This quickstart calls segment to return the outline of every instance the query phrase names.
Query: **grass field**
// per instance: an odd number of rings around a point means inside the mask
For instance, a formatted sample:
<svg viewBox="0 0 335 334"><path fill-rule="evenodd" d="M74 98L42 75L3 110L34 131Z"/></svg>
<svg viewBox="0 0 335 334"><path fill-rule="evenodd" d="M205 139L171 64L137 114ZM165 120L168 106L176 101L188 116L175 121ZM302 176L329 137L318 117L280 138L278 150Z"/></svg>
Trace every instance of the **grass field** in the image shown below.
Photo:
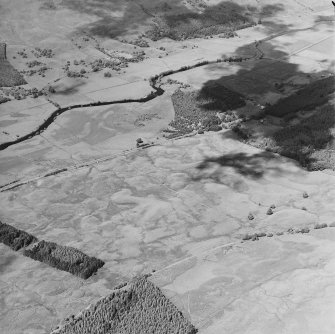
<svg viewBox="0 0 335 334"><path fill-rule="evenodd" d="M296 158L303 164L330 163L333 156L334 121L330 95L320 96L318 88L303 93L304 112L288 96L328 70L329 40L303 52L298 51L330 35L331 24L324 28L314 23L319 14L308 8L314 2L267 0L112 0L2 0L0 7L0 35L9 45L8 61L19 71L37 70L35 48L53 50L54 57L38 57L49 69L42 75L23 75L31 87L42 88L51 84L54 91L48 95L0 104L2 143L22 137L39 126L58 107L147 96L151 90L148 79L160 73L208 61L212 64L172 75L184 88L173 93L178 84L160 81L164 94L149 102L71 109L57 117L46 131L2 151L0 170L1 186L18 179L23 185L1 192L1 219L44 240L26 246L29 236L7 227L0 229L0 237L10 248L0 242L0 333L48 334L61 322L55 332L61 334L194 333L197 327L201 334L235 333L279 334L284 332L333 334L333 317L335 294L334 229L329 228L324 239L312 235L313 226L331 225L334 219L334 172L306 172L296 161L241 143L228 129L167 141L162 135L168 126L171 137L191 132L221 129L222 117L243 122L255 114L250 132L265 143L261 148ZM266 102L274 107L287 106L294 119L263 116ZM215 64L216 59L251 56L246 62ZM143 46L145 54L138 63L130 60ZM136 149L137 138L153 146ZM110 68L109 58L121 61L116 69ZM264 58L254 47L262 39ZM153 273L151 277L132 281L133 276ZM162 277L166 285L159 285L152 278ZM287 30L279 41L271 36ZM86 77L68 77L84 70ZM28 58L18 55L24 47ZM310 235L291 232L311 230ZM253 28L236 30L257 23ZM111 78L103 77L108 69ZM13 252L18 246L24 251Z"/></svg>
<svg viewBox="0 0 335 334"><path fill-rule="evenodd" d="M31 260L1 244L2 260L7 262L1 275L5 317L1 317L1 326L5 333L25 332L48 333L63 319L82 310L90 304L96 305L98 299L111 294L110 290L122 281L128 281L135 275L159 270L173 263L203 250L240 239L241 235L261 232L272 233L289 229L314 226L316 221L330 223L334 216L333 193L333 176L320 173L308 173L292 162L279 156L265 155L257 149L241 143L229 136L229 131L223 131L173 141L129 154L123 154L103 163L89 167L48 177L13 190L0 193L3 215L21 223L23 229L46 240L73 246L105 261L105 266L88 280L82 280L77 277L39 262ZM212 277L210 270L203 270L183 280L185 286L200 285L203 277ZM243 270L233 259L221 268L227 268L227 277L233 275L237 266ZM232 293L232 299L237 298L244 290L239 290L240 274L234 278L236 289L229 289ZM199 313L203 304L193 294L190 301L191 305L197 302ZM272 216L266 214L272 204L277 205ZM213 295L208 293L207 303L213 306ZM246 260L246 269L252 263L259 267L260 263ZM18 291L12 284L14 280L22 288ZM209 161L202 169L198 168L202 161ZM247 218L251 211L255 219L251 221ZM303 198L303 191L308 191L309 198ZM208 264L213 263L209 256L204 261ZM216 294L223 304L227 300ZM16 318L20 305L20 318ZM247 277L253 285L253 277ZM192 306L191 314L196 312ZM266 248L261 254L268 253ZM320 216L314 215L319 210ZM215 289L214 281L211 286Z"/></svg>

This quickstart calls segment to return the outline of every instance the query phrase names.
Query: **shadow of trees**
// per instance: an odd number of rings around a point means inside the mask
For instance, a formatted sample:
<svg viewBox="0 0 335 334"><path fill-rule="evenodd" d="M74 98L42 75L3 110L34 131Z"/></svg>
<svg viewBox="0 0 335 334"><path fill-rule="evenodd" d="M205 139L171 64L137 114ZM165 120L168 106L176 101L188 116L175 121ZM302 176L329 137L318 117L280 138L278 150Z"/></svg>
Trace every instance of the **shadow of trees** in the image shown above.
<svg viewBox="0 0 335 334"><path fill-rule="evenodd" d="M99 37L116 38L132 32L143 33L150 31L148 37L155 39L167 37L178 39L201 36L206 36L226 31L228 29L235 30L254 23L261 17L270 17L279 11L283 11L283 6L280 4L260 6L252 6L248 5L242 6L229 1L224 1L212 6L207 5L202 1L195 3L191 6L180 0L159 1L143 0L68 0L62 2L62 6L83 14L89 15L96 18L93 22L83 25L78 29L87 31L91 34Z"/></svg>
<svg viewBox="0 0 335 334"><path fill-rule="evenodd" d="M69 86L62 83L57 83L53 85L56 91L55 94L58 95L62 95L67 96L79 93L80 91L80 87L82 87L86 83L85 81L81 79L79 81L78 79L70 85Z"/></svg>
<svg viewBox="0 0 335 334"><path fill-rule="evenodd" d="M298 74L305 76L307 78L308 74L300 72L297 64L290 63L284 60L288 57L287 53L274 47L270 42L262 42L256 49L256 43L252 43L239 48L235 52L237 56L252 58L247 61L234 63L233 65L239 68L233 75L225 75L216 79L207 81L201 88L201 94L205 94L212 87L223 87L246 97L263 103L270 102L273 94L278 97L284 92L279 90L275 83L283 82ZM220 74L223 64L214 64L208 67L208 71ZM266 96L270 98L269 101L266 100ZM259 50L263 53L262 55Z"/></svg>

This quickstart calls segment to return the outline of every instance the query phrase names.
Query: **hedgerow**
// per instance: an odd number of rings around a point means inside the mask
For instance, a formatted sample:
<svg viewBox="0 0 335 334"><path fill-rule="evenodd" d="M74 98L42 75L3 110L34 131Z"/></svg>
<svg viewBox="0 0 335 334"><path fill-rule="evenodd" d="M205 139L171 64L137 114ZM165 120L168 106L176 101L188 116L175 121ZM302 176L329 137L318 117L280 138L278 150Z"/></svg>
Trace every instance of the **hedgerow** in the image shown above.
<svg viewBox="0 0 335 334"><path fill-rule="evenodd" d="M16 251L24 247L30 246L29 245L34 242L37 242L37 238L29 234L10 225L0 222L0 241L11 248Z"/></svg>
<svg viewBox="0 0 335 334"><path fill-rule="evenodd" d="M36 47L35 49L31 51L34 55L35 57L40 58L40 57L51 58L54 56L54 53L52 49L43 49Z"/></svg>
<svg viewBox="0 0 335 334"><path fill-rule="evenodd" d="M40 90L35 87L33 88L26 88L19 86L18 87L14 87L4 88L1 89L2 93L3 94L7 96L8 98L11 97L17 100L20 100L25 99L28 97L36 98L43 95L47 95L48 91L44 88Z"/></svg>
<svg viewBox="0 0 335 334"><path fill-rule="evenodd" d="M103 261L94 257L90 257L82 252L76 249L71 247L61 246L57 244L52 242L43 241L41 241L31 249L25 250L24 255L33 259L47 264L60 270L66 271L70 273L78 276L85 279L89 278L93 274L100 268L104 265Z"/></svg>
<svg viewBox="0 0 335 334"><path fill-rule="evenodd" d="M197 329L190 323L170 300L151 282L147 279L146 275L133 280L123 288L102 299L95 304L86 309L77 316L70 317L68 322L60 328L53 331L52 334L148 334L193 334L197 333Z"/></svg>

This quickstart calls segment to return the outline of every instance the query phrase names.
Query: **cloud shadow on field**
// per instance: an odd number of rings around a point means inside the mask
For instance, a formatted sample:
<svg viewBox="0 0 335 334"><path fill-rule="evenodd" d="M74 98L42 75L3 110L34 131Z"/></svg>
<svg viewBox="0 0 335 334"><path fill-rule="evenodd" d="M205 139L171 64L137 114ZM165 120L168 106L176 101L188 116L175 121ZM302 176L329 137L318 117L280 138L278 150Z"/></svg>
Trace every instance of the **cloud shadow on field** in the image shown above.
<svg viewBox="0 0 335 334"><path fill-rule="evenodd" d="M86 0L67 0L62 2L62 6L77 12L95 17L96 21L84 25L79 28L80 31L86 31L95 36L105 38L117 38L130 32L138 30L144 25L148 25L155 14L152 14L157 6L154 1L146 1L116 0L94 0L90 1ZM184 6L182 5L180 0L172 0L168 2L170 7L177 11L182 10Z"/></svg>
<svg viewBox="0 0 335 334"><path fill-rule="evenodd" d="M224 76L205 82L199 93L208 94L214 99L216 94L209 94L213 87L223 87L242 95L251 103L242 111L240 115L252 117L233 128L239 139L247 144L297 160L303 166L309 169L335 168L335 114L333 102L333 88L335 84L334 76L328 70L310 73L306 73L300 70L298 65L289 62L289 54L275 48L270 40L257 44L264 54L261 59L235 63L239 68L235 74ZM219 158L213 157L206 158L203 163L199 165L199 169L204 170L213 162L221 166L230 166L237 170L240 174L258 178L262 176L262 159L269 159L270 155L257 154L253 156L237 155L223 155ZM247 45L237 50L236 55L256 52L255 46ZM220 64L215 64L208 67L211 72L220 73ZM216 105L215 101L205 107L210 110L211 105Z"/></svg>
<svg viewBox="0 0 335 334"><path fill-rule="evenodd" d="M284 5L280 3L276 3L278 4L267 5L263 7L259 15L259 19L261 20L262 24L259 28L264 30L267 34L277 34L281 32L282 31L288 30L291 26L291 24L287 24L285 21L280 19L280 15L279 17L276 17L275 21L273 18L276 14L283 13L285 10Z"/></svg>
<svg viewBox="0 0 335 334"><path fill-rule="evenodd" d="M258 179L262 177L266 171L270 170L276 172L280 172L280 167L265 167L265 163L275 158L274 154L267 152L263 152L255 154L250 155L243 152L238 153L232 153L224 154L218 157L209 157L205 159L195 168L201 173L199 175L194 177L193 180L197 181L204 177L217 179L217 174L223 171L216 168L211 172L214 167L221 167L225 168L229 167L235 170L239 174L246 177L253 179Z"/></svg>
<svg viewBox="0 0 335 334"><path fill-rule="evenodd" d="M238 48L234 54L238 57L252 58L250 60L239 62L234 62L232 66L237 66L237 72L231 75L227 75L205 82L201 88L201 92L205 93L208 87L222 86L231 89L239 94L256 97L266 95L269 93L281 93L275 85L276 81L284 81L297 74L308 76L300 71L298 65L287 62L288 53L278 49L272 45L270 41L264 41L260 43L251 43ZM222 65L220 63L207 66L207 71L214 73L220 73Z"/></svg>
<svg viewBox="0 0 335 334"><path fill-rule="evenodd" d="M72 82L74 83L70 86L65 85L62 83L57 83L54 85L53 86L56 91L55 95L65 95L65 96L79 93L80 91L80 87L85 85L86 84L85 81L81 80L80 82L78 81Z"/></svg>
<svg viewBox="0 0 335 334"><path fill-rule="evenodd" d="M176 36L180 38L184 36L194 37L194 32L204 30L204 36L219 33L217 27L221 25L225 27L224 29L233 28L235 23L242 27L244 23L253 22L257 22L260 17L271 17L276 13L283 10L283 6L279 3L274 5L267 5L261 8L253 6L243 6L227 1L223 1L215 5L211 6L200 3L186 6L182 0L159 1L145 0L140 1L124 0L115 0L111 1L103 0L66 0L61 3L62 6L74 11L91 16L95 21L79 27L79 31L86 31L95 36L105 38L117 38L129 33L134 33L138 34L150 31L149 37L155 36L156 39Z"/></svg>

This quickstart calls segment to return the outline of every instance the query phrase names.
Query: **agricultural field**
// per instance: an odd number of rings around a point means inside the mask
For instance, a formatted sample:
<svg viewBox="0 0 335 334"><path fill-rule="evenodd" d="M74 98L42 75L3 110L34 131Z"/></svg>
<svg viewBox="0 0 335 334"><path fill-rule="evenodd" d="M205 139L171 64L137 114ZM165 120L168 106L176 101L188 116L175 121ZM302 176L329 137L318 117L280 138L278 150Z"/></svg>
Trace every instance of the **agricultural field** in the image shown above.
<svg viewBox="0 0 335 334"><path fill-rule="evenodd" d="M154 276L166 267L183 260L179 265L184 269L189 268L188 260L193 263L193 256L199 256L208 250L227 244L235 243L247 252L250 242L241 244L245 235L257 233L274 234L273 238L281 240L282 236L275 233L307 228L313 230L317 224L332 224L334 215L332 175L321 172L307 172L292 161L262 151L238 142L227 129L225 134L216 132L178 140L166 146L158 146L113 159L102 164L48 177L0 194L3 205L1 213L8 223L42 239L72 247L105 261L105 265L94 275L83 282L75 276L14 253L6 246L1 250L9 262L2 276L2 291L7 303L1 308L7 310L7 315L2 321L2 326L8 332L15 331L11 321L16 315L16 306L8 299L14 291L10 281L15 280L23 290L18 293L22 300L19 327L36 329L36 318L31 319L29 310L42 298L46 307L53 310L43 310L43 319L38 320L45 332L50 327L54 328L61 320L77 314L90 304L108 295L111 288L137 275L155 271ZM223 266L232 270L242 264L232 259L232 264ZM180 305L181 301L172 298L173 304ZM272 215L268 214L269 208L274 206ZM25 279L26 274L30 277L29 281ZM30 295L28 291L37 292Z"/></svg>
<svg viewBox="0 0 335 334"><path fill-rule="evenodd" d="M89 0L0 0L0 40L6 42L6 58L0 54L0 331L9 334L131 334L304 333L334 334L335 266L334 260L335 212L334 39L334 16L330 1L221 0L119 0L113 1ZM4 85L1 80L13 79L14 70L19 81Z"/></svg>

